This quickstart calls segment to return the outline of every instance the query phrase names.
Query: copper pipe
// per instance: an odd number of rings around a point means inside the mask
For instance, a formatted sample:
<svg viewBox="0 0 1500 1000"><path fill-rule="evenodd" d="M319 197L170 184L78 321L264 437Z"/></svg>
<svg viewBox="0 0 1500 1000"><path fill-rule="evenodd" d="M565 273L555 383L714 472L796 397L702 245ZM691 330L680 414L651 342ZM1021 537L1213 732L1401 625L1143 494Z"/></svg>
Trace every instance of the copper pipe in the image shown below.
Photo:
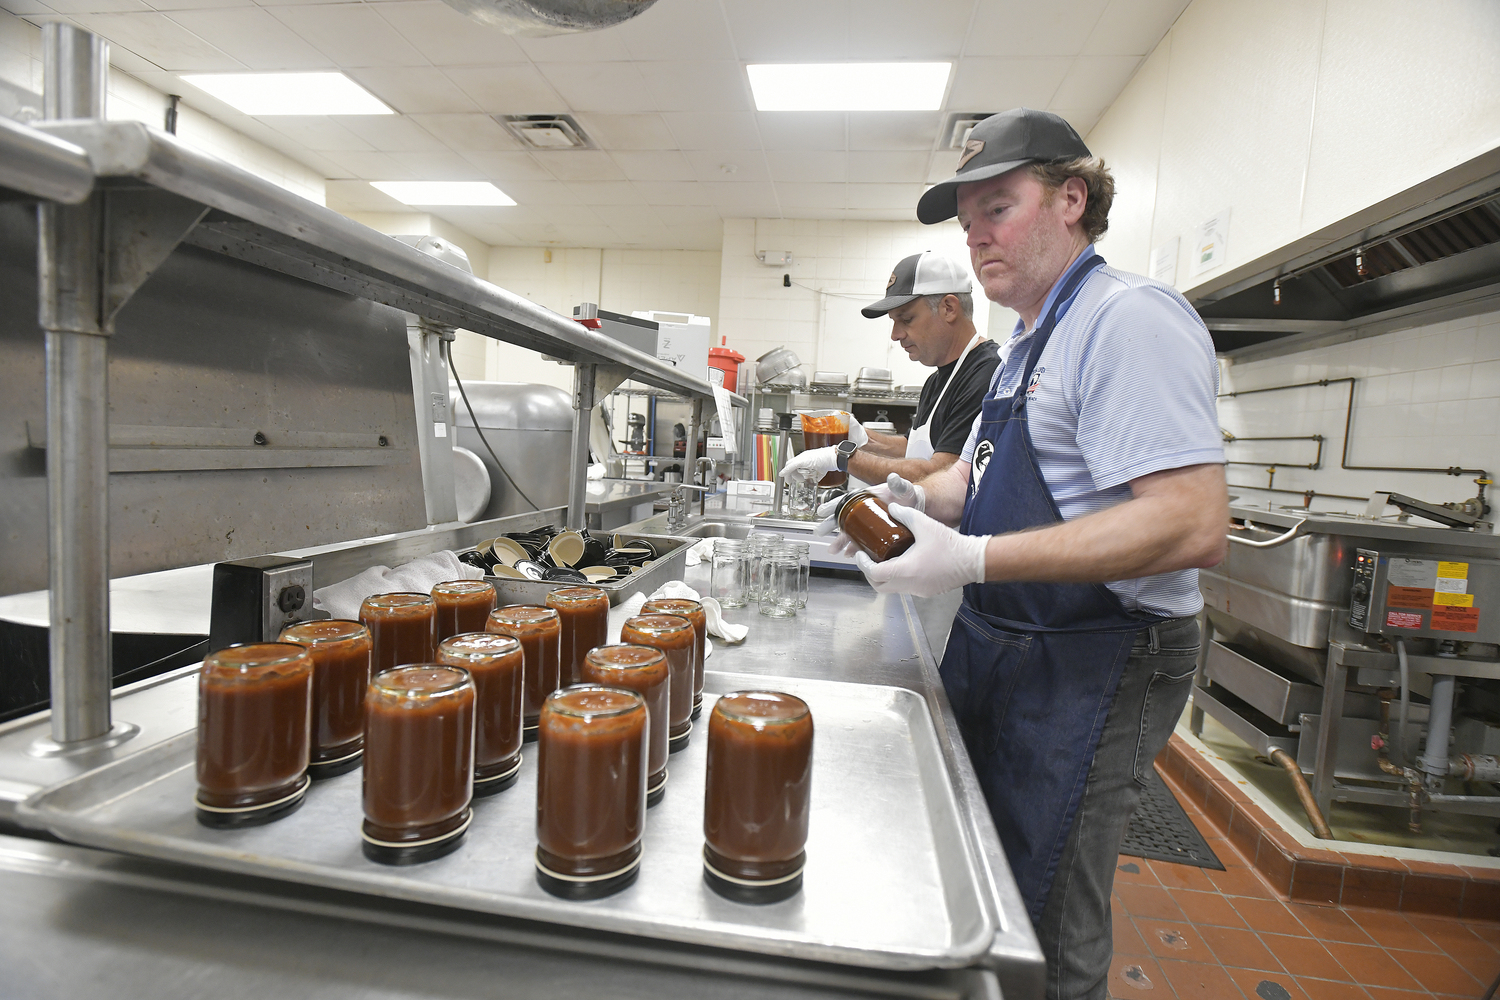
<svg viewBox="0 0 1500 1000"><path fill-rule="evenodd" d="M1299 800L1305 811L1313 828L1314 835L1319 839L1330 840L1335 839L1316 802L1303 774L1295 759L1283 749L1279 748L1272 748L1269 755L1270 759L1284 768L1291 778Z"/></svg>

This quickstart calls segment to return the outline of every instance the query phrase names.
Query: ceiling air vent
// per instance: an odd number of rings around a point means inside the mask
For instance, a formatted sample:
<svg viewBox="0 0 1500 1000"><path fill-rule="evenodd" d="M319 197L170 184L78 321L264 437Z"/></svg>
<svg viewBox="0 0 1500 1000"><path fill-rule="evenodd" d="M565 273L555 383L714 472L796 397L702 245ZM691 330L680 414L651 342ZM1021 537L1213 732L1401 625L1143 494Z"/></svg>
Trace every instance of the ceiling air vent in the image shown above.
<svg viewBox="0 0 1500 1000"><path fill-rule="evenodd" d="M528 148L539 150L591 149L597 147L570 114L558 115L495 115L494 119Z"/></svg>
<svg viewBox="0 0 1500 1000"><path fill-rule="evenodd" d="M960 150L964 148L964 144L973 128L980 121L991 116L995 112L954 112L949 115L945 123L943 134L943 144L947 149Z"/></svg>

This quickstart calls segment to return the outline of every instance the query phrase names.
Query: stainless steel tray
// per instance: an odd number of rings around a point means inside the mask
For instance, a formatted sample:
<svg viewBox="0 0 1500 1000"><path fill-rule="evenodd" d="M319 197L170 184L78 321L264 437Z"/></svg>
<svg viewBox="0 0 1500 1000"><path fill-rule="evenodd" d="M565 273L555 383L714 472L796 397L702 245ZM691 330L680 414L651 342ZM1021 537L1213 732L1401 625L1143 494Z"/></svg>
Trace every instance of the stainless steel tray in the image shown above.
<svg viewBox="0 0 1500 1000"><path fill-rule="evenodd" d="M618 533L627 540L650 540L660 554L653 564L616 581L586 584L604 590L609 596L611 606L618 605L636 593L653 593L668 581L681 580L685 571L687 549L703 539L656 534ZM487 576L487 580L495 586L499 605L516 604L543 604L548 593L555 589L582 585L574 583L524 580Z"/></svg>
<svg viewBox="0 0 1500 1000"><path fill-rule="evenodd" d="M213 832L193 819L195 733L190 732L36 794L19 808L24 821L81 844L241 873L564 925L782 956L894 969L967 966L982 957L998 927L940 752L937 735L924 700L909 689L708 672L705 710L719 693L750 687L770 687L798 695L811 705L816 725L811 825L804 890L789 900L765 906L736 905L712 893L701 878L702 817L706 743L701 732L671 761L667 798L648 813L642 872L637 883L611 898L583 903L560 901L543 892L534 881L535 753L528 747L519 783L511 789L475 804L476 816L464 846L450 856L410 868L388 868L365 860L359 842L361 774L354 772L313 785L300 811L267 827Z"/></svg>

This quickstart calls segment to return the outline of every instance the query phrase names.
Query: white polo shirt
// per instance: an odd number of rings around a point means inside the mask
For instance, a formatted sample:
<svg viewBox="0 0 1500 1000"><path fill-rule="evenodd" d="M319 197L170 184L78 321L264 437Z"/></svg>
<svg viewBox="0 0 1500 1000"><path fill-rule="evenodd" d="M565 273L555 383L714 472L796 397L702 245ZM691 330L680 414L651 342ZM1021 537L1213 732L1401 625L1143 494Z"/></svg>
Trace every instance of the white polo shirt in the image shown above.
<svg viewBox="0 0 1500 1000"><path fill-rule="evenodd" d="M1225 460L1216 409L1218 370L1211 338L1198 315L1175 288L1104 264L1086 278L1039 358L1027 396L1028 426L1041 474L1064 520L1072 520L1131 499L1130 480L1155 472ZM1106 584L1127 609L1174 618L1195 614L1202 606L1195 568ZM1018 322L993 379L988 398L1013 396L1023 375L1034 334ZM971 463L980 421L977 417L961 457ZM1090 246L1070 267L1065 276L1097 254ZM1044 318L1063 281L1059 280L1042 308Z"/></svg>

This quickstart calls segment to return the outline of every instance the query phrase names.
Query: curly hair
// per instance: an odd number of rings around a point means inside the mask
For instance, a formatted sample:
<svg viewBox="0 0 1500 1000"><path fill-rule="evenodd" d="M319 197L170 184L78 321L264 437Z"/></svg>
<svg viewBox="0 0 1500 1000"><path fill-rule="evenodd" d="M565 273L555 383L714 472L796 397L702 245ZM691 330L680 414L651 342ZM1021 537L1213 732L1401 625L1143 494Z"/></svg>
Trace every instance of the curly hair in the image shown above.
<svg viewBox="0 0 1500 1000"><path fill-rule="evenodd" d="M1055 193L1068 178L1077 177L1085 182L1087 194L1084 212L1080 220L1092 242L1096 242L1107 232L1109 215L1115 192L1114 178L1102 159L1092 156L1044 163L1032 163L1029 168L1031 175L1041 183L1046 190L1045 201L1050 202Z"/></svg>

